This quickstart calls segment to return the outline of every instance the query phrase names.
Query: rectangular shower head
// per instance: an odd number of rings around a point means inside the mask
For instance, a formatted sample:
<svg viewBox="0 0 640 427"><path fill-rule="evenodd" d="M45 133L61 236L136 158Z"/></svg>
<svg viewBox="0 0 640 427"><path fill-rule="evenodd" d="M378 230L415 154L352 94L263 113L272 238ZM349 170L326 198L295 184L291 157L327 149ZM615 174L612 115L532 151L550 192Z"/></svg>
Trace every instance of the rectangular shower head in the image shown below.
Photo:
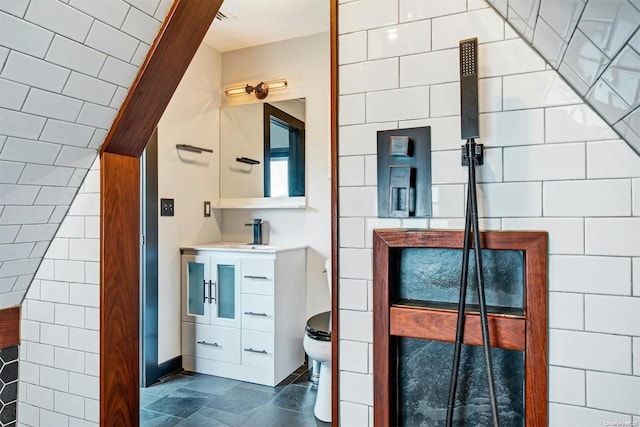
<svg viewBox="0 0 640 427"><path fill-rule="evenodd" d="M479 138L478 100L478 85L477 62L477 37L459 41L460 75L461 117L461 139Z"/></svg>

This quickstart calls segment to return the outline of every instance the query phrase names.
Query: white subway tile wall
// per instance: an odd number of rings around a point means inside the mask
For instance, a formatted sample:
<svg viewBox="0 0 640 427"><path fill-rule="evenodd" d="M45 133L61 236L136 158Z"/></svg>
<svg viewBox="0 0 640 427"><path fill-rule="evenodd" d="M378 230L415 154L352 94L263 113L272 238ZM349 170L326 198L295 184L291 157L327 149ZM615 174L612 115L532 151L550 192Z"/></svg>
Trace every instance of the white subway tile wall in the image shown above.
<svg viewBox="0 0 640 427"><path fill-rule="evenodd" d="M341 95L345 94L367 92L396 88L398 87L398 58L389 58L374 61L362 62L344 65L340 69L339 78L339 82L341 89Z"/></svg>
<svg viewBox="0 0 640 427"><path fill-rule="evenodd" d="M107 55L77 42L56 35L47 53L46 60L53 63L90 76L96 77L100 70L106 59Z"/></svg>
<svg viewBox="0 0 640 427"><path fill-rule="evenodd" d="M363 373L368 373L368 344L364 342L346 341L347 340L341 342L340 361L340 365L347 371Z"/></svg>
<svg viewBox="0 0 640 427"><path fill-rule="evenodd" d="M339 105L340 123L346 124L356 124L365 122L365 98L364 94L357 94L355 95L349 95L341 96L339 100Z"/></svg>
<svg viewBox="0 0 640 427"><path fill-rule="evenodd" d="M0 92L0 159L2 163L0 179L0 224L19 227L11 240L5 235L2 239L3 244L14 244L0 249L0 309L20 304L53 236L91 165L157 33L172 2L167 0L111 1L76 0L72 1L42 0L37 1L11 0L0 2ZM83 280L84 274L61 274L64 267L75 268L72 264L58 263L57 280ZM50 225L35 241L28 227ZM86 254L94 262L97 258L97 243ZM2 253L10 249L14 258L8 259ZM30 242L32 249L28 254L25 248L25 242Z"/></svg>
<svg viewBox="0 0 640 427"><path fill-rule="evenodd" d="M424 52L430 50L430 41L431 29L430 20L422 20L388 27L369 30L367 39L368 43L368 47L367 52L369 60L388 57L394 57Z"/></svg>
<svg viewBox="0 0 640 427"><path fill-rule="evenodd" d="M18 422L25 426L42 426L49 425L70 426L77 425L96 426L98 421L99 379L99 287L96 283L98 266L99 238L94 229L99 227L99 209L97 196L99 189L99 161L96 161L87 175L88 179L79 191L77 200L73 202L69 215L65 218L48 251L24 302L22 329L29 332L22 334L22 347L26 348L26 357L20 360L20 387L26 390L25 398L19 401ZM88 204L90 200L97 204L93 207ZM84 205L78 209L77 204Z"/></svg>
<svg viewBox="0 0 640 427"><path fill-rule="evenodd" d="M580 98L574 92L554 70L545 71L507 76L503 78L504 94L504 110L510 110L574 104L580 102Z"/></svg>
<svg viewBox="0 0 640 427"><path fill-rule="evenodd" d="M584 406L586 397L585 371L576 369L566 368L551 366L549 370L549 401L554 402L582 406Z"/></svg>
<svg viewBox="0 0 640 427"><path fill-rule="evenodd" d="M634 376L629 376L600 372L587 372L587 405L590 407L630 414L640 414L640 409L640 377Z"/></svg>
<svg viewBox="0 0 640 427"><path fill-rule="evenodd" d="M342 218L340 221L340 227L343 232L341 234L341 244L342 246L359 248L364 247L364 239L365 231L363 218Z"/></svg>
<svg viewBox="0 0 640 427"><path fill-rule="evenodd" d="M377 185L377 156L373 155L365 156L365 185L368 186Z"/></svg>
<svg viewBox="0 0 640 427"><path fill-rule="evenodd" d="M341 425L345 427L356 427L370 424L369 423L368 419L369 415L369 406L343 401L340 402Z"/></svg>
<svg viewBox="0 0 640 427"><path fill-rule="evenodd" d="M351 126L341 126L339 130L339 148L341 156L371 154L376 155L376 136L378 130L396 129L398 126L397 122L383 122L385 123L362 124Z"/></svg>
<svg viewBox="0 0 640 427"><path fill-rule="evenodd" d="M634 258L633 261L633 274L632 278L633 286L633 290L632 294L635 296L640 296L640 258ZM640 362L640 357L637 357L636 360Z"/></svg>
<svg viewBox="0 0 640 427"><path fill-rule="evenodd" d="M587 104L578 104L576 105L546 108L545 111L545 125L544 130L546 143L565 142L574 142L604 140L611 140L617 138L615 133ZM614 150L613 144L606 145L607 151Z"/></svg>
<svg viewBox="0 0 640 427"><path fill-rule="evenodd" d="M640 376L640 357L638 357L637 356L640 352L640 338L634 336L633 341L633 353L636 357L634 357L633 366L633 374L636 376Z"/></svg>
<svg viewBox="0 0 640 427"><path fill-rule="evenodd" d="M552 403L549 406L549 426L568 427L601 426L602 425L624 425L628 422L630 426L633 419L631 415L617 413L610 411L597 410L582 406L577 406Z"/></svg>
<svg viewBox="0 0 640 427"><path fill-rule="evenodd" d="M591 142L587 144L587 178L617 178L633 176L637 176L640 172L640 157L634 154L631 148L621 140L615 140L613 141L607 141ZM635 203L639 203L640 197L640 193L635 190L634 195ZM638 186L638 178L634 180L637 190ZM638 210L633 214L638 215Z"/></svg>
<svg viewBox="0 0 640 427"><path fill-rule="evenodd" d="M431 88L430 97L430 112L432 117L447 116L456 115L460 110L459 85L455 83L449 83L447 84L435 85Z"/></svg>
<svg viewBox="0 0 640 427"><path fill-rule="evenodd" d="M544 182L544 215L551 217L570 217L574 216L603 217L629 216L631 212L631 200L629 196L631 192L631 181L627 180L593 180ZM578 161L584 168L584 161L578 157ZM555 160L550 160L552 166ZM554 144L553 148L559 147ZM567 166L568 170L572 166Z"/></svg>
<svg viewBox="0 0 640 427"><path fill-rule="evenodd" d="M379 122L389 120L414 119L425 118L429 116L429 87L413 87L411 88L371 92L367 93L366 104L366 120L369 122Z"/></svg>
<svg viewBox="0 0 640 427"><path fill-rule="evenodd" d="M548 320L550 328L580 330L584 330L584 298L583 294L576 293L550 292L548 300L549 306L549 315Z"/></svg>
<svg viewBox="0 0 640 427"><path fill-rule="evenodd" d="M399 2L400 18L400 22L419 20L458 13L466 11L466 0L452 0L444 2L437 0L403 0Z"/></svg>
<svg viewBox="0 0 640 427"><path fill-rule="evenodd" d="M340 97L339 136L340 198L340 394L341 426L374 425L370 387L372 379L372 272L372 229L402 227L463 228L466 170L460 166L460 145L458 40L478 36L481 143L485 144L485 164L478 169L481 228L504 230L544 230L549 232L549 375L550 426L582 426L637 419L640 415L640 305L640 159L564 82L484 1L388 0L357 0L340 3L339 44ZM434 218L410 220L377 218L376 130L431 125ZM506 13L506 2L495 2ZM429 27L430 35L418 36Z"/></svg>

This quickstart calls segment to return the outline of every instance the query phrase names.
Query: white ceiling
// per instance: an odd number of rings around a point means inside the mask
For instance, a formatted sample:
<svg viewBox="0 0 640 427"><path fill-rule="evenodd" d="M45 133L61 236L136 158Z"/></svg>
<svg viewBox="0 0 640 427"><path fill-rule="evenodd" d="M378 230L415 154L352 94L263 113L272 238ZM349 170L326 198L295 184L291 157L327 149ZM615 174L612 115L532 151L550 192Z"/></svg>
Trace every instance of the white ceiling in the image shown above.
<svg viewBox="0 0 640 427"><path fill-rule="evenodd" d="M220 52L240 49L329 31L329 1L325 0L224 0L220 11L230 18L223 21L215 20L203 41Z"/></svg>

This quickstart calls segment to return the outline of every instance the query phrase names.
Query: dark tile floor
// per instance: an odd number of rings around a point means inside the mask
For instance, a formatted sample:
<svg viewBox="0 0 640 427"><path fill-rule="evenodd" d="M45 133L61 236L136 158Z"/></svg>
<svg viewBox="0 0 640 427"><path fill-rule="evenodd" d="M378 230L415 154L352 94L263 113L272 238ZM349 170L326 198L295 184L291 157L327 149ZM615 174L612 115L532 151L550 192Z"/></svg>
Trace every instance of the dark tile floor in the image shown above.
<svg viewBox="0 0 640 427"><path fill-rule="evenodd" d="M316 389L309 379L309 374L304 365L276 387L263 386L224 378L188 372L184 372L162 382L141 390L141 427L160 426L165 427L176 426L253 426L257 427L282 426L327 426L331 424L319 421L313 415L316 393Z"/></svg>

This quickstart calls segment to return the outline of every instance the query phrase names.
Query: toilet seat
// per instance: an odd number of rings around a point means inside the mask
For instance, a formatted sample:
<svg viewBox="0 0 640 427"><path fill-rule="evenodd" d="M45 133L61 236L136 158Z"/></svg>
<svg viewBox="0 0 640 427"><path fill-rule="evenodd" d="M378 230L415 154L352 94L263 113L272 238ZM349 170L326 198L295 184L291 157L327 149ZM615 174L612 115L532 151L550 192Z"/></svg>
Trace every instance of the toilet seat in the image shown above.
<svg viewBox="0 0 640 427"><path fill-rule="evenodd" d="M313 316L307 321L306 328L306 334L312 339L320 341L331 341L331 320L330 311L326 311Z"/></svg>

